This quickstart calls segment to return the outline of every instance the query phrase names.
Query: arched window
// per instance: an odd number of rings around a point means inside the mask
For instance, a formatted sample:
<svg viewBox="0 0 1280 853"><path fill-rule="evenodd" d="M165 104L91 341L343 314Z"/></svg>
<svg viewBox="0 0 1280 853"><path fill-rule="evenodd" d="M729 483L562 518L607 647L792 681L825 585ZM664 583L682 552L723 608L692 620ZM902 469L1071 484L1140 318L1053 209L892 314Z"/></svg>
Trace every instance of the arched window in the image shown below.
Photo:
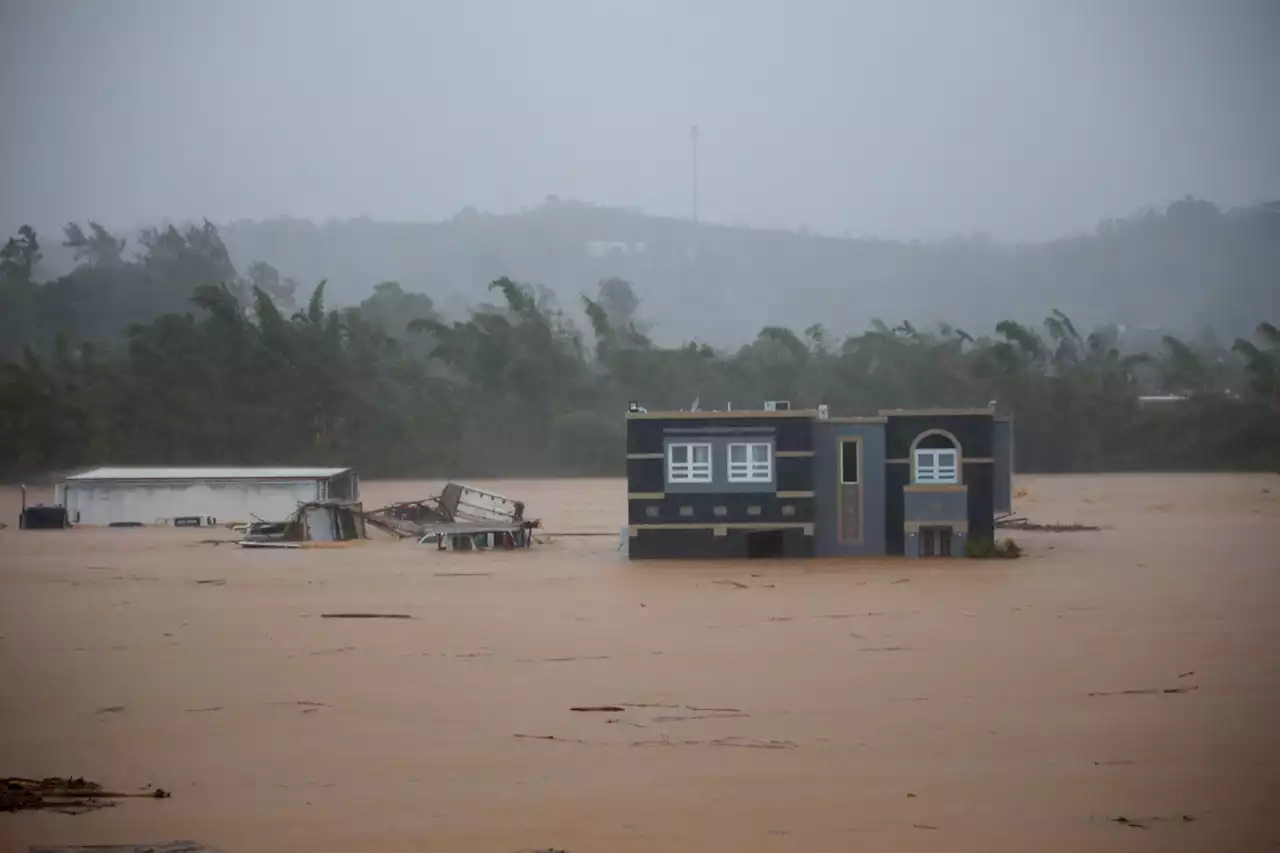
<svg viewBox="0 0 1280 853"><path fill-rule="evenodd" d="M912 444L912 483L921 485L938 484L959 484L961 480L961 451L959 443L953 435L943 430L929 430L918 436Z"/></svg>

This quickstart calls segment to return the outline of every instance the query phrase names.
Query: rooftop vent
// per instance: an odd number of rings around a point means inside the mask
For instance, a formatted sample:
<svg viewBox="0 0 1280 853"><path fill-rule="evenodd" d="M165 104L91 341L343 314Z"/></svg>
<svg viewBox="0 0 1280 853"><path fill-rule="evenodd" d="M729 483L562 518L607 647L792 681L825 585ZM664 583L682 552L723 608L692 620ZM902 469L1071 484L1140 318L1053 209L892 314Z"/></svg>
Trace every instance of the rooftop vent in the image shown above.
<svg viewBox="0 0 1280 853"><path fill-rule="evenodd" d="M791 409L791 405L789 401L765 401L765 411L771 412L782 411L788 411Z"/></svg>

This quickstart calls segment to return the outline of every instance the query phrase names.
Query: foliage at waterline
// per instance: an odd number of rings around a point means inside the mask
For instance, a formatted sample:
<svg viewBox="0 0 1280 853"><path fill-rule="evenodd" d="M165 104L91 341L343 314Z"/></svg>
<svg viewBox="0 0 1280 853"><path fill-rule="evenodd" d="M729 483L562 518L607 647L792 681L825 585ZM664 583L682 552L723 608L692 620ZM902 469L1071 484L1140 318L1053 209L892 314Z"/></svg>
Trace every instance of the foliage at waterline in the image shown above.
<svg viewBox="0 0 1280 853"><path fill-rule="evenodd" d="M357 308L328 308L322 282L298 310L292 308L296 287L264 263L239 276L211 224L202 227L151 232L138 259L124 259L114 237L99 227L67 229L66 243L82 254L76 271L47 283L34 280L40 252L38 235L25 228L0 254L0 475L7 476L97 464L352 464L371 476L438 476L616 474L622 470L625 403L635 399L649 408L757 407L768 398L809 406L826 401L836 413L868 413L888 407L996 405L1016 417L1019 471L1138 469L1280 469L1280 336L1270 323L1229 347L1165 336L1151 353L1127 352L1115 327L1080 333L1067 315L1051 310L1039 329L1007 320L975 333L943 324L932 330L877 322L861 334L837 338L818 323L800 331L768 325L747 345L728 352L695 342L669 348L654 344L635 287L611 278L581 300L590 328L578 328L548 291L498 278L465 319L444 320L427 297L384 282ZM1144 407L1140 395L1185 395L1182 402Z"/></svg>

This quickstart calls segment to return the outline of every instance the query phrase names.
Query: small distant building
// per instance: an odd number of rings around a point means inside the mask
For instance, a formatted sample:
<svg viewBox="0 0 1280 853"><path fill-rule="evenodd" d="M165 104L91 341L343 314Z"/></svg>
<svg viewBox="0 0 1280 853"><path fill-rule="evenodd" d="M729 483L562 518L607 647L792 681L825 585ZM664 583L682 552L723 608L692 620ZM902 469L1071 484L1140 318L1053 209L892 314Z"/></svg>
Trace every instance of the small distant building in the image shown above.
<svg viewBox="0 0 1280 853"><path fill-rule="evenodd" d="M1186 395L1176 394L1167 394L1165 395L1144 395L1137 398L1139 408L1146 408L1184 403L1190 398Z"/></svg>
<svg viewBox="0 0 1280 853"><path fill-rule="evenodd" d="M828 417L825 405L817 410L790 410L786 404L770 405L764 411L648 412L633 404L627 418L628 546L631 559L662 558L811 557L902 555L911 557L964 555L966 539L993 539L995 514L1012 512L1013 420L986 409L883 410L875 417Z"/></svg>
<svg viewBox="0 0 1280 853"><path fill-rule="evenodd" d="M72 524L106 525L204 524L262 521L282 521L293 517L301 504L330 501L356 501L359 497L358 473L349 468L149 468L103 467L72 476L56 487L57 503L65 507Z"/></svg>

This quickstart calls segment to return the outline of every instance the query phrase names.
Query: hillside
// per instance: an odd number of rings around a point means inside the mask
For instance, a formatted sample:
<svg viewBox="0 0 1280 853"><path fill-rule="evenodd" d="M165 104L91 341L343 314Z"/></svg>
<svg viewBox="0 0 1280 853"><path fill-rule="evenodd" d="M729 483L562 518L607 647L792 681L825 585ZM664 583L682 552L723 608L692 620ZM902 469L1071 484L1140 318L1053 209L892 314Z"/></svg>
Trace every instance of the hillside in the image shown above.
<svg viewBox="0 0 1280 853"><path fill-rule="evenodd" d="M763 325L806 326L819 319L837 334L863 329L873 318L927 325L943 320L958 327L988 328L994 316L1035 321L1049 305L1060 308L1086 327L1108 323L1147 325L1194 333L1210 325L1223 336L1248 333L1259 318L1280 315L1280 203L1222 212L1209 202L1187 199L1138 217L1101 223L1092 233L1039 244L1006 245L980 239L925 243L842 238L711 225L551 199L538 209L511 215L490 215L467 209L446 222L422 224L350 220L319 224L293 219L231 222L218 229L238 269L263 259L306 286L327 278L333 300L352 305L366 297L374 283L391 279L456 311L483 297L485 283L503 276L546 286L574 311L581 293L594 293L599 280L617 276L633 282L646 314L663 342L696 339L717 344L744 343Z"/></svg>

